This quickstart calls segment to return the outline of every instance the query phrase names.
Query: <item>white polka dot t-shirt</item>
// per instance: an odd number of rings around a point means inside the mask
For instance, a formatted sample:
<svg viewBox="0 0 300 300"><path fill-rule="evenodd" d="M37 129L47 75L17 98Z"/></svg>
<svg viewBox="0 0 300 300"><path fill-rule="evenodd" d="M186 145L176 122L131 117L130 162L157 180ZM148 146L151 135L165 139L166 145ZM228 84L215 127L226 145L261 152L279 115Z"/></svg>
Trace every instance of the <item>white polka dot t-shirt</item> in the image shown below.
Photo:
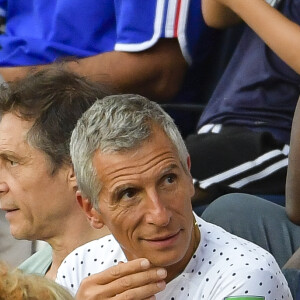
<svg viewBox="0 0 300 300"><path fill-rule="evenodd" d="M120 246L112 235L109 235L97 240L92 241L81 246L76 249L67 256L59 268L57 274L56 282L66 287L70 291L72 295L75 295L81 282L84 278L107 269L108 268L117 264L121 261L124 262L128 262Z"/></svg>
<svg viewBox="0 0 300 300"><path fill-rule="evenodd" d="M201 240L197 249L184 271L167 285L165 290L156 295L156 300L176 300L197 299L214 300L237 299L266 300L285 300L292 299L287 283L272 255L263 249L252 243L235 236L215 225L206 222L195 215L201 234ZM88 276L102 271L116 264L120 261L127 262L126 258L114 237L110 235L98 240L90 242L78 248L69 254L58 270L57 282L67 288L75 295L82 279Z"/></svg>

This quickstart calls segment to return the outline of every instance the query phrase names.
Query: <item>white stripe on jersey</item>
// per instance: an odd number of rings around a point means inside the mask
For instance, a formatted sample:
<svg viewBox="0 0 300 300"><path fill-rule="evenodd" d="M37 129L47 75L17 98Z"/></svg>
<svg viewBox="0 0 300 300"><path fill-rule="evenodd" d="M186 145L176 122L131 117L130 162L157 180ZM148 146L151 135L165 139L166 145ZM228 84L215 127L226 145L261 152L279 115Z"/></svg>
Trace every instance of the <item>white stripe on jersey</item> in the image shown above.
<svg viewBox="0 0 300 300"><path fill-rule="evenodd" d="M150 48L157 42L160 37L163 30L167 38L171 38L177 35L180 47L183 55L187 63L191 64L192 60L191 55L188 49L186 35L186 27L188 16L188 12L190 4L190 0L181 0L180 5L179 18L178 23L177 34L175 31L176 25L176 16L177 12L178 0L157 0L156 14L155 18L154 27L154 31L153 35L150 40L139 43L129 43L131 44L116 43L114 49L117 51L136 52L145 50ZM166 27L162 29L165 14L164 10L166 1L168 1L166 16Z"/></svg>
<svg viewBox="0 0 300 300"><path fill-rule="evenodd" d="M239 174L249 170L255 167L260 165L266 161L283 154L284 155L288 155L289 150L288 152L289 146L285 145L282 150L280 150L276 149L266 153L252 161L249 161L238 166L228 170L224 172L213 176L204 180L200 181L199 182L199 186L204 189L213 184L216 183L223 181Z"/></svg>
<svg viewBox="0 0 300 300"><path fill-rule="evenodd" d="M271 174L282 168L286 167L288 164L288 158L286 158L282 160L269 166L263 170L257 173L250 176L244 178L234 183L229 185L229 187L236 188L240 188L249 183L260 179L266 177Z"/></svg>
<svg viewBox="0 0 300 300"><path fill-rule="evenodd" d="M188 50L187 42L186 37L186 27L188 15L188 11L190 4L190 0L182 0L181 2L181 6L180 10L178 28L178 33L177 33L180 46L181 50L186 61L190 64L192 63L192 59L191 55Z"/></svg>
<svg viewBox="0 0 300 300"><path fill-rule="evenodd" d="M165 33L165 37L172 38L170 37L174 37L174 30L176 18L176 14L177 10L178 0L169 0L168 5L166 22Z"/></svg>
<svg viewBox="0 0 300 300"><path fill-rule="evenodd" d="M158 40L160 38L162 27L164 15L164 11L165 1L167 0L157 0L156 13L154 25L154 33L151 39L147 41L141 43L129 44L124 44L116 43L115 46L115 50L117 51L136 52L145 50L152 47Z"/></svg>

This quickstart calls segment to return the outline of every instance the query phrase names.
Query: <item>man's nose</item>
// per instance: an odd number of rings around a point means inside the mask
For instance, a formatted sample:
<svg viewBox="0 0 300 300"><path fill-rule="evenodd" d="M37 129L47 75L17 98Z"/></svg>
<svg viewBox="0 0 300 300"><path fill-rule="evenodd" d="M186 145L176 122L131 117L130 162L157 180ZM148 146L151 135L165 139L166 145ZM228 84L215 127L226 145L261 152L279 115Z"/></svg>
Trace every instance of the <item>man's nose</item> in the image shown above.
<svg viewBox="0 0 300 300"><path fill-rule="evenodd" d="M0 180L0 197L1 197L8 192L8 186L5 182L1 181L1 178Z"/></svg>
<svg viewBox="0 0 300 300"><path fill-rule="evenodd" d="M171 217L171 212L168 208L168 204L163 201L162 197L160 197L156 191L152 191L147 193L147 202L146 221L149 223L154 224L158 226L166 226L169 224Z"/></svg>

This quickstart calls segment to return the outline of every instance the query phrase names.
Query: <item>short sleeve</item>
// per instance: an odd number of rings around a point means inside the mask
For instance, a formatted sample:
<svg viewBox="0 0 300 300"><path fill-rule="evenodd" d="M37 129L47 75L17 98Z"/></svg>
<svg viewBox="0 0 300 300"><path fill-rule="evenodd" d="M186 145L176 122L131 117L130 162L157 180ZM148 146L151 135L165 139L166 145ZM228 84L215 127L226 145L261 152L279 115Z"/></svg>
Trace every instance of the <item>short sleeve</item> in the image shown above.
<svg viewBox="0 0 300 300"><path fill-rule="evenodd" d="M210 298L211 300L222 299L230 300L231 299L236 299L236 297L243 299L244 296L247 300L247 296L254 299L261 299L268 300L279 299L292 300L292 297L286 281L283 275L280 271L274 273L269 270L264 270L263 268L252 270L245 268L233 272L227 276L220 285L219 291L214 297Z"/></svg>
<svg viewBox="0 0 300 300"><path fill-rule="evenodd" d="M201 11L201 1L197 0L188 0L184 1L176 0L115 0L116 20L116 28L117 34L115 48L116 51L136 52L145 50L151 47L161 38L178 38L179 43L183 54L187 62L191 62L199 48L199 42L203 41L202 32L208 30L204 23Z"/></svg>
<svg viewBox="0 0 300 300"><path fill-rule="evenodd" d="M0 0L0 17L4 18L6 17L7 5L7 0Z"/></svg>

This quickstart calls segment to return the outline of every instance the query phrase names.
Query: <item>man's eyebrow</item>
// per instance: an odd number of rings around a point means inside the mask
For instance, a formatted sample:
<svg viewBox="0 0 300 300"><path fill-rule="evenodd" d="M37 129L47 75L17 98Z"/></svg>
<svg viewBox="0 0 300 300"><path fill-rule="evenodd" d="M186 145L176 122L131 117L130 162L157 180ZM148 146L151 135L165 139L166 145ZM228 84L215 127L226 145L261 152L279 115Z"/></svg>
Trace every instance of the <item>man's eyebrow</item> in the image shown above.
<svg viewBox="0 0 300 300"><path fill-rule="evenodd" d="M133 184L129 183L125 183L118 186L112 191L113 197L114 198L118 196L118 195L124 191L128 190L126 189L134 188L138 189L138 187ZM168 166L161 169L160 174L165 175L171 171L172 171L179 168L179 167L177 164L173 163Z"/></svg>
<svg viewBox="0 0 300 300"><path fill-rule="evenodd" d="M19 156L15 154L17 153L7 150L1 152L0 150L0 157L5 158L13 157L17 157Z"/></svg>
<svg viewBox="0 0 300 300"><path fill-rule="evenodd" d="M172 163L172 164L162 169L161 172L162 173L164 174L169 172L175 169L177 169L180 167L176 164Z"/></svg>
<svg viewBox="0 0 300 300"><path fill-rule="evenodd" d="M15 158L13 159L17 159L19 160L23 158L23 157L18 154L15 152L9 150L5 150L1 152L1 149L0 151L0 158L7 160L11 159Z"/></svg>

